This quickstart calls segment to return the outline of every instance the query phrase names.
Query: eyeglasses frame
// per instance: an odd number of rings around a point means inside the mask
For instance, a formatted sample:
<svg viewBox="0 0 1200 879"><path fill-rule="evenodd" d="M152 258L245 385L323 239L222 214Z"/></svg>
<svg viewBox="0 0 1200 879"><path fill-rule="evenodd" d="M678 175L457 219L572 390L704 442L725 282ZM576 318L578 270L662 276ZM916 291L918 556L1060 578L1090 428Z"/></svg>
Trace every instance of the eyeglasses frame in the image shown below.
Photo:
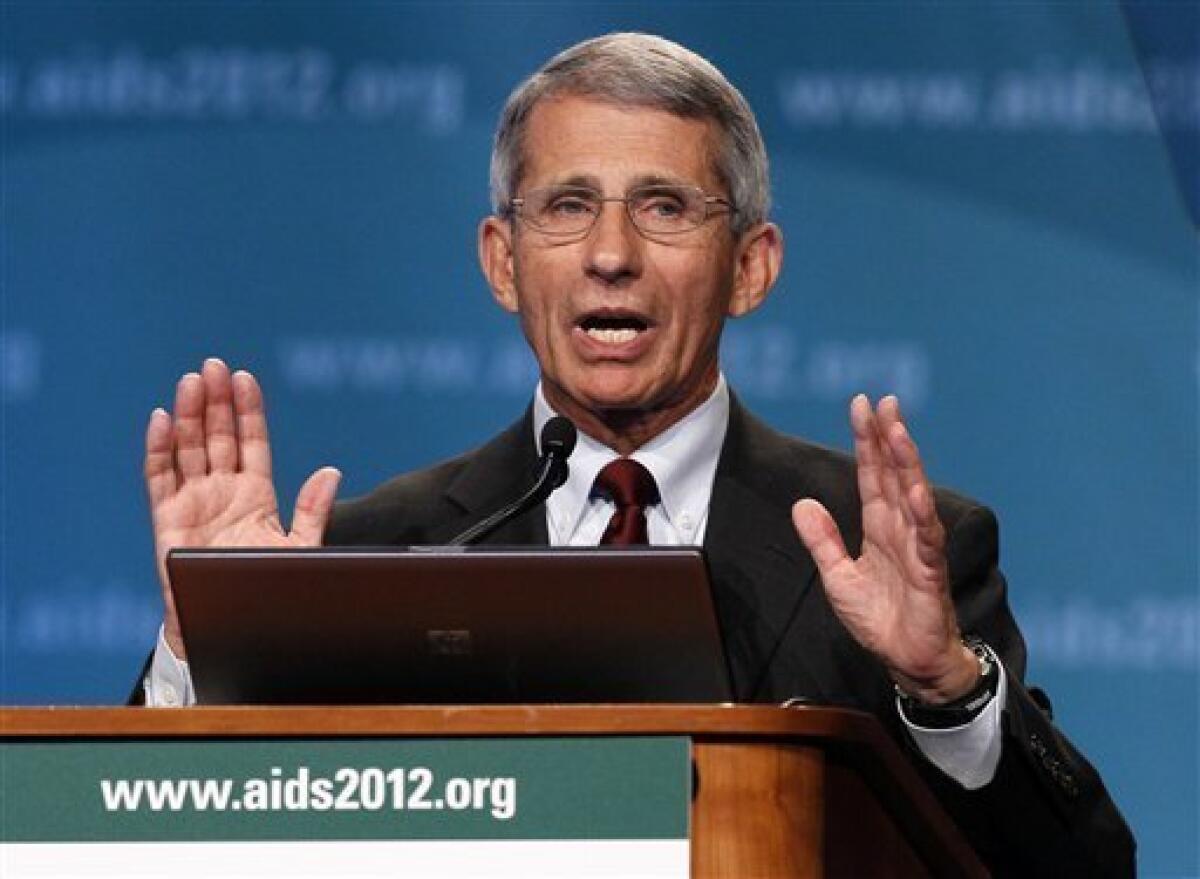
<svg viewBox="0 0 1200 879"><path fill-rule="evenodd" d="M721 214L711 209L716 204L724 206L730 215L738 213L736 205L726 197L710 195L701 187L688 184L666 184L656 183L632 188L623 196L603 196L599 191L585 186L563 187L593 193L597 196L597 203L602 206L609 202L620 202L624 204L627 217L636 230L644 237L670 236L687 234L700 228L712 218ZM660 188L665 185L700 193L705 206L705 214L702 220L693 227L669 231L649 231L642 228L631 211L630 201L634 193L647 189ZM518 210L526 204L525 197L514 197L509 199L506 212L509 217L519 217L532 228L542 234L561 239L588 237L601 216L599 210L593 217L589 225L582 230L570 232L551 232L538 225ZM555 187L540 187L537 189L551 189Z"/></svg>

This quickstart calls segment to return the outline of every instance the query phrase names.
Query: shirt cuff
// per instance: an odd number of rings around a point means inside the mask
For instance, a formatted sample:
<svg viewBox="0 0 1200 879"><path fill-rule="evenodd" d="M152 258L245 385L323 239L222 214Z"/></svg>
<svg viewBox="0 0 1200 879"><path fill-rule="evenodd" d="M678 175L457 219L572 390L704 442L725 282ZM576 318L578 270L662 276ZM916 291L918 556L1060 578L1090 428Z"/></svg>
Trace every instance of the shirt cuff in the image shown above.
<svg viewBox="0 0 1200 879"><path fill-rule="evenodd" d="M1001 713L1006 702L1007 686L1004 668L1000 663L998 685L994 696L976 717L965 725L944 729L935 729L916 726L905 717L897 699L897 709L915 744L925 757L947 775L969 790L976 790L988 784L994 777L1001 753L1002 736L1001 727Z"/></svg>
<svg viewBox="0 0 1200 879"><path fill-rule="evenodd" d="M177 658L166 641L161 626L150 669L143 681L145 696L145 704L150 707L177 707L194 705L196 701L189 668L187 662Z"/></svg>

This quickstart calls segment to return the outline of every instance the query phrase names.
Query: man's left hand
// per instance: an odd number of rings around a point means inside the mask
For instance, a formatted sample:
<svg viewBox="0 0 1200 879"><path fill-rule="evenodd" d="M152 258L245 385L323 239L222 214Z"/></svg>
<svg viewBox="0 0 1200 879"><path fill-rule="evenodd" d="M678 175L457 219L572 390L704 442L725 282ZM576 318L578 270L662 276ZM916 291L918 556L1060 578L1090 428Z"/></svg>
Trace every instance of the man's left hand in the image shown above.
<svg viewBox="0 0 1200 879"><path fill-rule="evenodd" d="M831 606L854 638L882 661L902 691L931 705L951 701L971 691L980 673L978 660L962 642L950 593L944 529L937 515L933 494L916 447L901 416L898 400L891 395L881 400L875 410L863 394L850 403L864 537L858 559L850 557L832 515L815 499L801 499L793 507L793 520L798 533L817 564Z"/></svg>

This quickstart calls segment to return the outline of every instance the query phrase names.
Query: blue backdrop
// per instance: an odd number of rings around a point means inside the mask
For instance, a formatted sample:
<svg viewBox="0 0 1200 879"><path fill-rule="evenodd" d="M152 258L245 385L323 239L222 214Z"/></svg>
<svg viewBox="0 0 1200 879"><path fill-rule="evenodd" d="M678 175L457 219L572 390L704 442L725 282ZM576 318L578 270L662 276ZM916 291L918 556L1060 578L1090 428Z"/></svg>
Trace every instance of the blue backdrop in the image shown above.
<svg viewBox="0 0 1200 879"><path fill-rule="evenodd" d="M715 60L756 107L773 162L776 212L788 241L783 277L768 306L728 330L724 353L728 376L747 402L780 428L846 447L846 402L855 391L900 393L935 477L996 507L1014 605L1031 645L1031 678L1051 691L1061 723L1099 766L1139 837L1144 875L1197 875L1198 661L1197 250L1184 195L1195 197L1200 68L1181 27L1138 26L1144 10L1100 3L669 4L643 11L626 4L4 3L0 8L3 572L0 686L4 703L103 703L123 700L160 616L139 466L145 420L154 405L169 405L175 378L213 352L260 375L270 402L281 496L286 504L309 471L330 462L345 470L344 495L475 444L512 419L526 403L536 374L514 324L491 303L474 258L475 225L487 209L486 173L492 125L508 89L553 52L581 38L616 29L652 30L683 42ZM1186 17L1195 5L1159 4Z"/></svg>

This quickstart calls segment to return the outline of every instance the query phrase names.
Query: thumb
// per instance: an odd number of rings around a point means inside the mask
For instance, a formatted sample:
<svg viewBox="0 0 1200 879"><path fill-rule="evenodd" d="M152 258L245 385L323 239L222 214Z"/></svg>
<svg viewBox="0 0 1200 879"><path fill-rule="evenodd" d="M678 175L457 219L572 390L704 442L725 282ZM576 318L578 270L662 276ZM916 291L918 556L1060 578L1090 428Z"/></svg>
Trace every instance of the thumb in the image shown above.
<svg viewBox="0 0 1200 879"><path fill-rule="evenodd" d="M342 476L341 472L332 467L324 467L312 474L303 485L298 494L292 524L291 535L303 545L317 546L321 544L325 530Z"/></svg>
<svg viewBox="0 0 1200 879"><path fill-rule="evenodd" d="M793 523L800 538L812 556L824 582L829 583L829 575L835 567L846 561L849 557L840 533L832 517L823 505L811 498L805 498L797 502L792 509Z"/></svg>

